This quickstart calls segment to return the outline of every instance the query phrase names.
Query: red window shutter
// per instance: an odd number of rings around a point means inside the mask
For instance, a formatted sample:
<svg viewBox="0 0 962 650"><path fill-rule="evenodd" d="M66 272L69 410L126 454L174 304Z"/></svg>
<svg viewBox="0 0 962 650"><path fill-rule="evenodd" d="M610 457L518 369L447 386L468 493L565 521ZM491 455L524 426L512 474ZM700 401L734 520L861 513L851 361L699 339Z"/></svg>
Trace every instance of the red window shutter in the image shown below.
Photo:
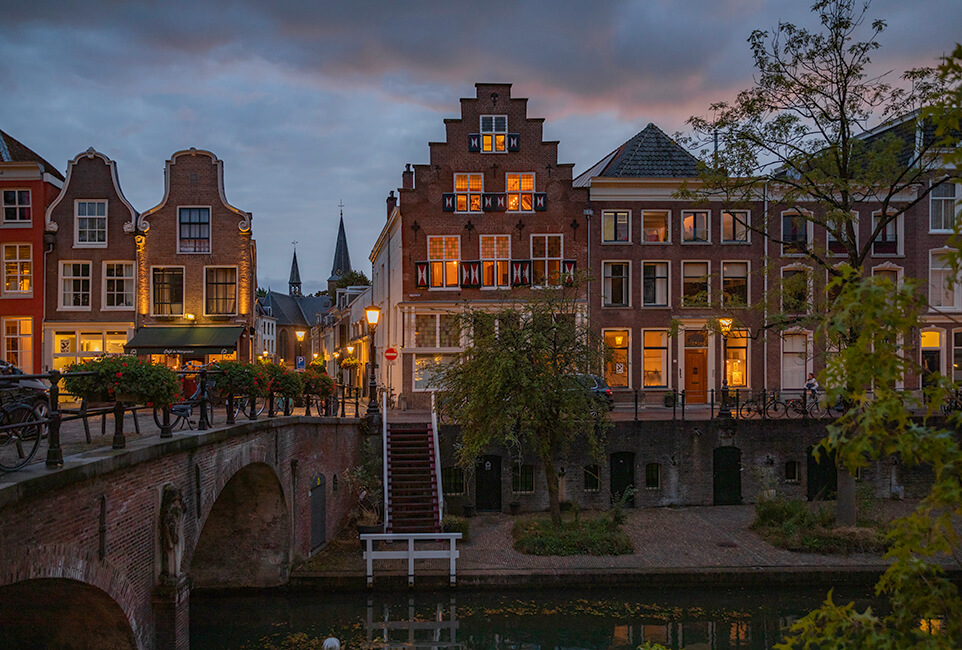
<svg viewBox="0 0 962 650"><path fill-rule="evenodd" d="M416 288L428 288L430 279L430 264L426 260L421 262L415 262L416 274Z"/></svg>
<svg viewBox="0 0 962 650"><path fill-rule="evenodd" d="M442 207L443 211L448 212L454 212L456 204L456 195L453 193L443 193Z"/></svg>
<svg viewBox="0 0 962 650"><path fill-rule="evenodd" d="M507 151L512 152L516 152L520 151L520 134L514 133L509 133L507 136Z"/></svg>
<svg viewBox="0 0 962 650"><path fill-rule="evenodd" d="M481 134L469 134L468 151L471 152L481 152Z"/></svg>
<svg viewBox="0 0 962 650"><path fill-rule="evenodd" d="M546 193L534 193L534 211L546 211L547 207L547 197Z"/></svg>

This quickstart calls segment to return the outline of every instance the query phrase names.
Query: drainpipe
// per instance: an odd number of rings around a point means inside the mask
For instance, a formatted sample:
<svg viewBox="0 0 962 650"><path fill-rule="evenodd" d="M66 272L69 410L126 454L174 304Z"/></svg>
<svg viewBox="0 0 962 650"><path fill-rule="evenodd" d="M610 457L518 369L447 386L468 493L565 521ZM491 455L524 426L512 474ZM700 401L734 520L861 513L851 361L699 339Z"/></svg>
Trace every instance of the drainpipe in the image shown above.
<svg viewBox="0 0 962 650"><path fill-rule="evenodd" d="M769 259L770 226L768 222L768 192L769 180L763 186L763 214L766 221L766 227L767 231L764 240L764 259ZM768 387L768 342L767 335L763 341L763 378L762 387ZM767 299L769 288L769 277L770 271L767 269L763 279L764 285L763 294ZM763 306L763 323L767 323L767 300Z"/></svg>

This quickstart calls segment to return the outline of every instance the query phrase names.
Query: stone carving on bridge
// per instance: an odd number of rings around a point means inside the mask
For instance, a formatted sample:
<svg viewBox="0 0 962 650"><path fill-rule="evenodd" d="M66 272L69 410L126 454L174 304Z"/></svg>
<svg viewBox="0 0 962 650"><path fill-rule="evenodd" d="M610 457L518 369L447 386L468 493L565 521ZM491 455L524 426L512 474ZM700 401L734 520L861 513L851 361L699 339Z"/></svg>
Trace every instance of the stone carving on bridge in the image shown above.
<svg viewBox="0 0 962 650"><path fill-rule="evenodd" d="M163 489L160 514L161 564L161 579L177 580L181 573L181 563L184 545L184 521L185 509L180 490L171 484L166 484Z"/></svg>

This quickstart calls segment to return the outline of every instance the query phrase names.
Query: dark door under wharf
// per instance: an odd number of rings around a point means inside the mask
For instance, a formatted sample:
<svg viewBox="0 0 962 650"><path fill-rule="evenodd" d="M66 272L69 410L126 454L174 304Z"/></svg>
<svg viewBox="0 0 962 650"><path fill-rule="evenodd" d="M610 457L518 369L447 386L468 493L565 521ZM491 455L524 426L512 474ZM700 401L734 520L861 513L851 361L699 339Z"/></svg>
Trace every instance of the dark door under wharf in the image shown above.
<svg viewBox="0 0 962 650"><path fill-rule="evenodd" d="M634 460L635 454L632 452L616 452L611 454L610 461L610 488L612 501L620 500L627 489L634 488ZM634 507L634 498L632 494L631 498L626 500L625 505L630 507Z"/></svg>
<svg viewBox="0 0 962 650"><path fill-rule="evenodd" d="M741 450L736 447L727 446L714 449L713 456L713 505L736 505L742 503L741 486Z"/></svg>
<svg viewBox="0 0 962 650"><path fill-rule="evenodd" d="M502 460L500 456L494 455L487 455L480 458L476 471L476 511L501 511L501 468Z"/></svg>
<svg viewBox="0 0 962 650"><path fill-rule="evenodd" d="M311 529L311 549L312 553L326 543L326 477L322 474L318 474L314 478L310 492L310 507L311 517L310 521Z"/></svg>
<svg viewBox="0 0 962 650"><path fill-rule="evenodd" d="M817 461L813 453L814 447L809 447L807 454L807 487L806 494L809 501L822 500L834 500L837 496L837 469L834 454L829 454L822 449Z"/></svg>

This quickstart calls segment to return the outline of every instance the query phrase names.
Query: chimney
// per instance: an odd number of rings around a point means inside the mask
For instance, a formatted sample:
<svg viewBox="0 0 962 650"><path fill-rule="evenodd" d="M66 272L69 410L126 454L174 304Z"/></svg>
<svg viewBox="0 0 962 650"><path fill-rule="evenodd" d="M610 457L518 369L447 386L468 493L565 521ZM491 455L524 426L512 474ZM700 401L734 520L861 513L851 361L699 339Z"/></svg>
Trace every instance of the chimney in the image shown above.
<svg viewBox="0 0 962 650"><path fill-rule="evenodd" d="M391 218L390 217L393 211L397 205L397 198L395 195L393 190L391 190L386 200L387 218Z"/></svg>
<svg viewBox="0 0 962 650"><path fill-rule="evenodd" d="M403 189L414 189L414 173L411 168L411 164L409 163L405 165L405 170L402 175L402 185Z"/></svg>

